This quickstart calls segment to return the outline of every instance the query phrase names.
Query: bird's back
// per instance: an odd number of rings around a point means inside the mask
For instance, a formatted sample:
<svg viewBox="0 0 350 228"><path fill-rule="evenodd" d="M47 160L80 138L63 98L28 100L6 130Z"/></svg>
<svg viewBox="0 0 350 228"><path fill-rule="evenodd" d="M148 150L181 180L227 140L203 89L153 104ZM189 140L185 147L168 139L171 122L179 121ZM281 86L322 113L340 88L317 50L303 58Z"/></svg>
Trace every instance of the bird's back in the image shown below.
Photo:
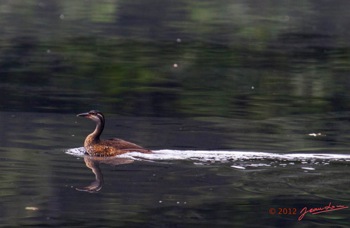
<svg viewBox="0 0 350 228"><path fill-rule="evenodd" d="M113 156L123 154L129 152L151 153L153 153L151 151L140 146L136 144L120 139L116 138L115 138L114 138L106 140L102 140L89 146L89 150L88 153L93 156Z"/></svg>

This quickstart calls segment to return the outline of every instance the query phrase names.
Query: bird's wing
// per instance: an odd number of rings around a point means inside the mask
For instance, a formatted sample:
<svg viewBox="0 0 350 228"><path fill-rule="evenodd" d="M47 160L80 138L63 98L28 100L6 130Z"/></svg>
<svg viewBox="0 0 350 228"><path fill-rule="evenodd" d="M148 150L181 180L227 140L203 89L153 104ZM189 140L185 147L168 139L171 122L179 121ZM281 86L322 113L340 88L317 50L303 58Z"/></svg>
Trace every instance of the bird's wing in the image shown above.
<svg viewBox="0 0 350 228"><path fill-rule="evenodd" d="M104 142L108 145L116 147L120 149L125 149L129 150L136 149L140 149L145 150L145 149L138 145L124 140L123 139L113 138L108 140L107 140Z"/></svg>

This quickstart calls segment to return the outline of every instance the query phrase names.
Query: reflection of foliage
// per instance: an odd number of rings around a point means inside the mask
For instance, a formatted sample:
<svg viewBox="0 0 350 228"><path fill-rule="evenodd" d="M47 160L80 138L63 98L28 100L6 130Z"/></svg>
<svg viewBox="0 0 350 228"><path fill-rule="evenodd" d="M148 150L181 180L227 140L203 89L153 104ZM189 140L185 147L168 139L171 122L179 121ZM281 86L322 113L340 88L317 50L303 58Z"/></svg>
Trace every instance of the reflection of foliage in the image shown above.
<svg viewBox="0 0 350 228"><path fill-rule="evenodd" d="M37 4L33 1L27 2L25 7L14 0L5 4L2 9L6 16L0 18L3 32L1 42L4 48L0 49L0 71L3 84L26 86L30 89L23 93L11 91L11 87L6 87L13 99L2 99L3 104L15 99L17 108L23 105L25 109L61 106L65 107L73 103L71 109L75 109L77 104L84 106L97 104L111 110L117 109L125 114L166 115L177 115L181 114L198 115L248 116L252 118L298 112L315 112L329 110L347 110L348 98L344 95L350 86L343 74L349 70L349 50L343 40L348 40L341 28L347 25L340 15L347 17L347 12L340 10L338 17L331 17L332 13L319 10L318 6L307 1L302 4L295 4L288 1L277 2L263 1L252 4L244 1L174 1L160 2L155 0L145 1L126 1L106 0L98 3L81 1L56 1ZM76 93L74 102L64 97ZM20 96L26 96L25 102L21 103ZM35 102L27 102L32 97Z"/></svg>

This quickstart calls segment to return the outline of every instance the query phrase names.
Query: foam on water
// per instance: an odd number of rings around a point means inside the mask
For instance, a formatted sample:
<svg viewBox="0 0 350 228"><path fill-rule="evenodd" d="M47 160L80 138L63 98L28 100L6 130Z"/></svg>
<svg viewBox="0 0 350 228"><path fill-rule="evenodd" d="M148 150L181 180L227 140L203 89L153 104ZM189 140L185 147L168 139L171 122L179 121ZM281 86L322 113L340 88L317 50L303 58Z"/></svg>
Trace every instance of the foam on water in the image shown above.
<svg viewBox="0 0 350 228"><path fill-rule="evenodd" d="M210 150L212 151L204 150L174 150L166 149L153 151L155 153L147 154L136 152L131 152L117 156L124 158L128 158L136 160L149 160L153 161L160 160L190 160L204 162L221 162L225 163L229 162L238 161L254 160L259 161L274 161L284 162L279 165L284 165L291 164L295 161L300 161L303 165L310 162L315 163L320 162L324 163L328 161L339 161L350 162L350 154L330 154L321 153L323 154L315 153L288 153L284 154L280 153L255 152L241 151L220 151ZM84 156L85 149L82 147L69 149L65 153L76 156ZM261 166L270 166L267 164L261 164ZM254 166L258 166L256 163Z"/></svg>

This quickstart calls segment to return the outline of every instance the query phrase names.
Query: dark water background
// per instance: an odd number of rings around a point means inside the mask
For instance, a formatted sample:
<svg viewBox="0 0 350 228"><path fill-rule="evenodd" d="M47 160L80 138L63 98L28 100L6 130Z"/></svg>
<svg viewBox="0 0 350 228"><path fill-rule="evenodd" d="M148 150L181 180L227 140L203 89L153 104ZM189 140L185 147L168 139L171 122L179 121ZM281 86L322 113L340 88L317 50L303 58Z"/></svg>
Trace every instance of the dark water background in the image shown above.
<svg viewBox="0 0 350 228"><path fill-rule="evenodd" d="M151 227L306 227L313 226L348 227L350 222L349 209L307 216L301 221L297 222L297 215L269 214L269 208L297 208L298 212L304 207L322 207L329 204L350 206L349 159L313 159L286 161L273 159L210 161L177 160L143 161L117 166L100 164L104 179L104 185L100 192L93 194L77 191L76 187L87 185L95 179L91 171L86 167L83 158L65 154L66 149L82 146L84 138L94 126L87 120L75 118L75 114L93 109L100 109L108 117L104 137L121 137L155 150L253 151L284 154L295 153L349 154L350 106L350 61L349 1L237 1L162 1L154 0L140 1L94 0L78 1L36 1L2 0L0 6L0 219L2 227L52 225L58 226Z"/></svg>

